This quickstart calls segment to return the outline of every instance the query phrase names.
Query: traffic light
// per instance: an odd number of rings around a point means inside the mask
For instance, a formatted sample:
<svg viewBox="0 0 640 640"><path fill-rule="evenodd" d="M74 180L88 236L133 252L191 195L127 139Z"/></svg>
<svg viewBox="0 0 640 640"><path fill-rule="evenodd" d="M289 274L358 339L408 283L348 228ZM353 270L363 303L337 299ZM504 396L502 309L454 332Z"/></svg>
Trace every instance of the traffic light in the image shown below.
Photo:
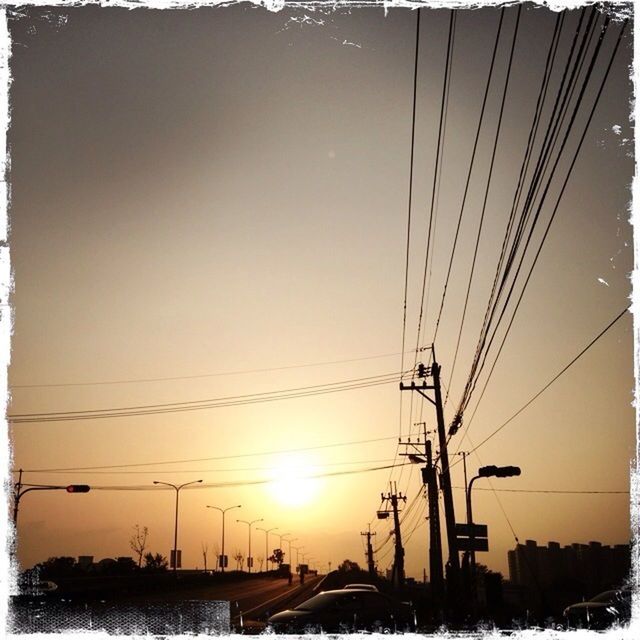
<svg viewBox="0 0 640 640"><path fill-rule="evenodd" d="M88 485L79 485L73 484L75 485L68 485L65 490L69 493L86 493L90 491L90 486Z"/></svg>

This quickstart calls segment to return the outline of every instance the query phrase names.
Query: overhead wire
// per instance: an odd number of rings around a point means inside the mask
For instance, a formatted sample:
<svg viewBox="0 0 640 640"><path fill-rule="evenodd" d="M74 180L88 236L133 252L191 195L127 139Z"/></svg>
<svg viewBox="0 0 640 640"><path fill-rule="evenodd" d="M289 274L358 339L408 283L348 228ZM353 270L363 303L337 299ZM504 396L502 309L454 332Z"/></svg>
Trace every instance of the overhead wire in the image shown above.
<svg viewBox="0 0 640 640"><path fill-rule="evenodd" d="M79 467L27 469L23 469L24 472L50 472L86 470L121 469L126 468L148 466L155 466L171 464L182 464L196 462L205 462L243 458L250 457L257 457L293 453L339 447L366 444L391 440L396 440L395 436L389 436L377 438L350 441L284 449L280 449L258 452L248 452L236 454L198 458L139 462L110 465L96 465ZM19 471L19 469L14 469L14 471Z"/></svg>
<svg viewBox="0 0 640 640"><path fill-rule="evenodd" d="M581 148L604 87L626 26L626 21L620 31L596 96L560 190L540 243L513 311L511 317L482 392L483 394L489 379L492 374L516 315L550 229L558 210L559 205L578 157ZM609 22L610 17L606 16L578 98L568 127L571 127L576 118L577 112L587 87L589 79L595 65ZM498 324L494 329L476 376L470 388L471 394L475 388L480 374L484 366L490 348L496 335L499 323L505 312L507 304L514 287L515 281L513 282L505 304L498 320ZM548 183L536 212L536 217L539 215L549 188ZM568 131L563 141L560 152L561 154L568 138ZM552 174L559 161L559 156L553 166Z"/></svg>
<svg viewBox="0 0 640 640"><path fill-rule="evenodd" d="M505 105L510 81L514 54L519 28L522 5L518 5L516 19L508 61L497 124L487 180L473 254L471 268L465 295L465 300L453 358L449 380L449 386L450 388L454 373L467 311L469 298L475 270L475 266L482 232L488 196L490 190L497 149L501 131Z"/></svg>
<svg viewBox="0 0 640 640"><path fill-rule="evenodd" d="M537 130L537 121L541 114L543 106L540 99L545 89L545 84L549 79L551 70L548 65L549 57L548 53L541 88L538 94L538 99L521 169L514 200L508 220L493 285L482 326L469 376L456 414L458 420L465 405L466 395L469 391L469 382L473 377L477 366L477 361L484 345L489 328L515 257L516 251L519 246L524 226L529 214L529 207L532 195L535 191L535 186L540 178L539 172L544 167L549 151L548 143L557 127L556 113L560 102L584 16L586 9L581 12L579 21L575 32L550 119L550 123L547 127L542 147L524 208L515 234L498 289L496 289L507 248L519 201L524 169L528 164L534 141L532 133Z"/></svg>
<svg viewBox="0 0 640 640"><path fill-rule="evenodd" d="M155 474L209 473L233 473L263 470L274 470L274 466L260 466L258 467L226 468L208 469L183 469L123 470L46 470L42 471L36 470L22 469L23 473L40 474L62 474L105 475L138 474L148 475ZM316 463L305 465L314 468L360 464L391 463L395 461L391 458L378 459L334 462L322 463ZM12 472L17 473L19 469L13 469Z"/></svg>
<svg viewBox="0 0 640 640"><path fill-rule="evenodd" d="M404 291L402 328L401 371L404 371L404 359L406 340L407 308L408 294L410 248L413 187L415 140L417 96L417 87L419 52L420 36L420 24L421 8L418 6L416 22L416 33L414 57L414 67L412 113L409 175L408 196L405 262ZM402 437L403 415L403 398L400 394L399 403L399 417L398 436ZM394 463L397 458L400 446L398 442L394 456ZM391 481L393 470L392 468L389 475L389 482Z"/></svg>
<svg viewBox="0 0 640 640"><path fill-rule="evenodd" d="M521 407L487 437L467 453L469 454L478 449L503 429L527 408L554 383L609 331L623 316L630 308L628 306L619 314L594 338L566 365L543 387ZM451 462L448 468L450 469L460 463L460 457L455 462Z"/></svg>
<svg viewBox="0 0 640 640"><path fill-rule="evenodd" d="M618 322L629 309L628 306L598 334L595 338L591 340L589 344L564 367L541 389L524 405L507 420L496 429L471 450L471 452L475 451L496 435L529 406L574 364L601 338Z"/></svg>
<svg viewBox="0 0 640 640"><path fill-rule="evenodd" d="M273 483L279 480L276 478L261 478L252 480L242 480L212 483L204 483L194 484L183 488L186 489L226 488L229 487L250 486ZM91 485L91 490L118 491L157 491L168 490L172 488L163 485L157 486L152 484L150 485L115 485L97 486ZM313 479L344 476L385 470L389 468L389 465L359 469L330 472L303 476L302 479L309 480ZM22 483L22 486L28 487L47 486L26 483Z"/></svg>
<svg viewBox="0 0 640 640"><path fill-rule="evenodd" d="M402 354L397 352L362 357L289 365L273 367L236 370L222 372L165 377L145 378L135 378L97 381L24 384L9 384L10 390L61 387L75 387L130 384L139 383L149 383L219 377L259 373L266 373L293 369L317 367L349 363L394 357Z"/></svg>
<svg viewBox="0 0 640 640"><path fill-rule="evenodd" d="M234 396L168 403L67 411L8 414L8 418L11 423L16 424L35 422L46 422L125 417L208 409L276 401L371 387L400 381L400 373L392 373L301 387Z"/></svg>
<svg viewBox="0 0 640 640"><path fill-rule="evenodd" d="M429 264L433 254L431 250L432 236L432 227L437 216L437 197L441 172L441 162L444 151L444 142L450 83L457 13L455 9L450 11L449 23L441 99L435 162L429 211L429 219L425 253L425 257L416 336L416 346L413 367L415 371L420 345L423 317L426 313L425 302L425 295ZM409 424L413 423L414 394L410 394ZM402 481L404 468L401 467L398 482ZM407 487L410 482L413 471L412 467L407 482Z"/></svg>
<svg viewBox="0 0 640 640"><path fill-rule="evenodd" d="M505 8L503 7L501 11L486 84L473 146L464 190L450 257L445 280L444 287L433 335L432 344L436 343L438 331L443 310L457 245L463 215L465 208L471 177L476 156L477 149L488 97L494 70L497 50L499 43L504 18Z"/></svg>

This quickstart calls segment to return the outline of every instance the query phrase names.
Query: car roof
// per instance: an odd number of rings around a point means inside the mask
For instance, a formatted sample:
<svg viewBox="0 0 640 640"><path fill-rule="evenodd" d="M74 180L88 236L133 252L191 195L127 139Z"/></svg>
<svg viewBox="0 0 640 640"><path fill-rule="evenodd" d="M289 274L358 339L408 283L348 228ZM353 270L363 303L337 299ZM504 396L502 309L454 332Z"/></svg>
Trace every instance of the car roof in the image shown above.
<svg viewBox="0 0 640 640"><path fill-rule="evenodd" d="M363 588L343 588L339 589L321 591L320 594L332 595L336 597L340 595L352 595L355 593L369 593L367 594L375 593L379 595L384 595L376 589L375 591L371 589Z"/></svg>
<svg viewBox="0 0 640 640"><path fill-rule="evenodd" d="M353 590L357 589L366 590L372 590L379 591L375 585L364 583L351 583L342 588L345 590Z"/></svg>

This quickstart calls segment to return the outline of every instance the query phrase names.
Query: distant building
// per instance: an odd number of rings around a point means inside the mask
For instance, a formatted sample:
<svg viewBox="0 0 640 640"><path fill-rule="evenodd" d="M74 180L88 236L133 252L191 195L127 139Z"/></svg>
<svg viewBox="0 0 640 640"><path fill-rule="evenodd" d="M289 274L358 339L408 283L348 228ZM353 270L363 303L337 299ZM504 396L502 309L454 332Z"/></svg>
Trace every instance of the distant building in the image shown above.
<svg viewBox="0 0 640 640"><path fill-rule="evenodd" d="M630 547L627 543L610 547L594 541L584 544L576 543L562 547L556 542L549 542L547 546L538 546L535 540L527 540L524 545L519 543L515 549L508 552L509 576L512 584L527 587L534 590L567 589L583 591L587 594L594 595L600 591L620 586L629 577L630 567Z"/></svg>

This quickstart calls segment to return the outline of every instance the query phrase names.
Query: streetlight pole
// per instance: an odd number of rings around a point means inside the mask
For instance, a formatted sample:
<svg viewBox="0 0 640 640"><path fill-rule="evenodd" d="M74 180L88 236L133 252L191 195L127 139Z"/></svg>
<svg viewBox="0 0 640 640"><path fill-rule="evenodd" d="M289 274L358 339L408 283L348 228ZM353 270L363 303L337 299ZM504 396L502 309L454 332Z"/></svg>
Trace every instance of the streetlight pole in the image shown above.
<svg viewBox="0 0 640 640"><path fill-rule="evenodd" d="M296 550L296 561L297 569L299 569L299 553L303 548L304 550L304 546L299 546L301 547L293 547L294 550Z"/></svg>
<svg viewBox="0 0 640 640"><path fill-rule="evenodd" d="M176 491L175 512L174 544L173 556L173 562L174 576L177 577L177 568L178 560L177 553L178 531L178 516L179 494L180 489L193 484L202 483L202 479L185 483L179 485L175 485L170 483L159 481L153 481L153 484L167 486L172 488Z"/></svg>
<svg viewBox="0 0 640 640"><path fill-rule="evenodd" d="M284 534L276 534L276 535L279 539L279 548L282 552L282 545L283 539L287 536L291 535L290 533L286 533Z"/></svg>
<svg viewBox="0 0 640 640"><path fill-rule="evenodd" d="M256 528L257 530L261 530L265 532L265 568L268 572L268 556L269 558L268 551L268 536L270 532L278 529L278 527L274 527L268 530L263 528L257 527Z"/></svg>
<svg viewBox="0 0 640 640"><path fill-rule="evenodd" d="M262 518L251 521L239 520L236 521L247 524L249 529L248 546L248 556L247 560L248 572L251 573L251 566L252 562L251 551L251 528L254 523L263 521L263 518Z"/></svg>
<svg viewBox="0 0 640 640"><path fill-rule="evenodd" d="M475 608L475 576L476 570L475 551L473 547L475 538L473 526L473 519L471 495L474 481L480 478L487 477L506 477L519 476L521 473L521 468L513 466L498 467L494 465L490 465L478 468L478 474L472 478L469 482L466 494L467 524L469 525L469 535L471 548L470 557L471 598L473 607Z"/></svg>
<svg viewBox="0 0 640 640"><path fill-rule="evenodd" d="M241 505L235 505L224 509L216 506L207 505L207 508L212 508L217 510L222 513L222 527L221 556L221 560L220 564L221 566L221 570L224 574L225 564L225 555L224 551L225 547L225 515L226 511L237 508L241 508Z"/></svg>

